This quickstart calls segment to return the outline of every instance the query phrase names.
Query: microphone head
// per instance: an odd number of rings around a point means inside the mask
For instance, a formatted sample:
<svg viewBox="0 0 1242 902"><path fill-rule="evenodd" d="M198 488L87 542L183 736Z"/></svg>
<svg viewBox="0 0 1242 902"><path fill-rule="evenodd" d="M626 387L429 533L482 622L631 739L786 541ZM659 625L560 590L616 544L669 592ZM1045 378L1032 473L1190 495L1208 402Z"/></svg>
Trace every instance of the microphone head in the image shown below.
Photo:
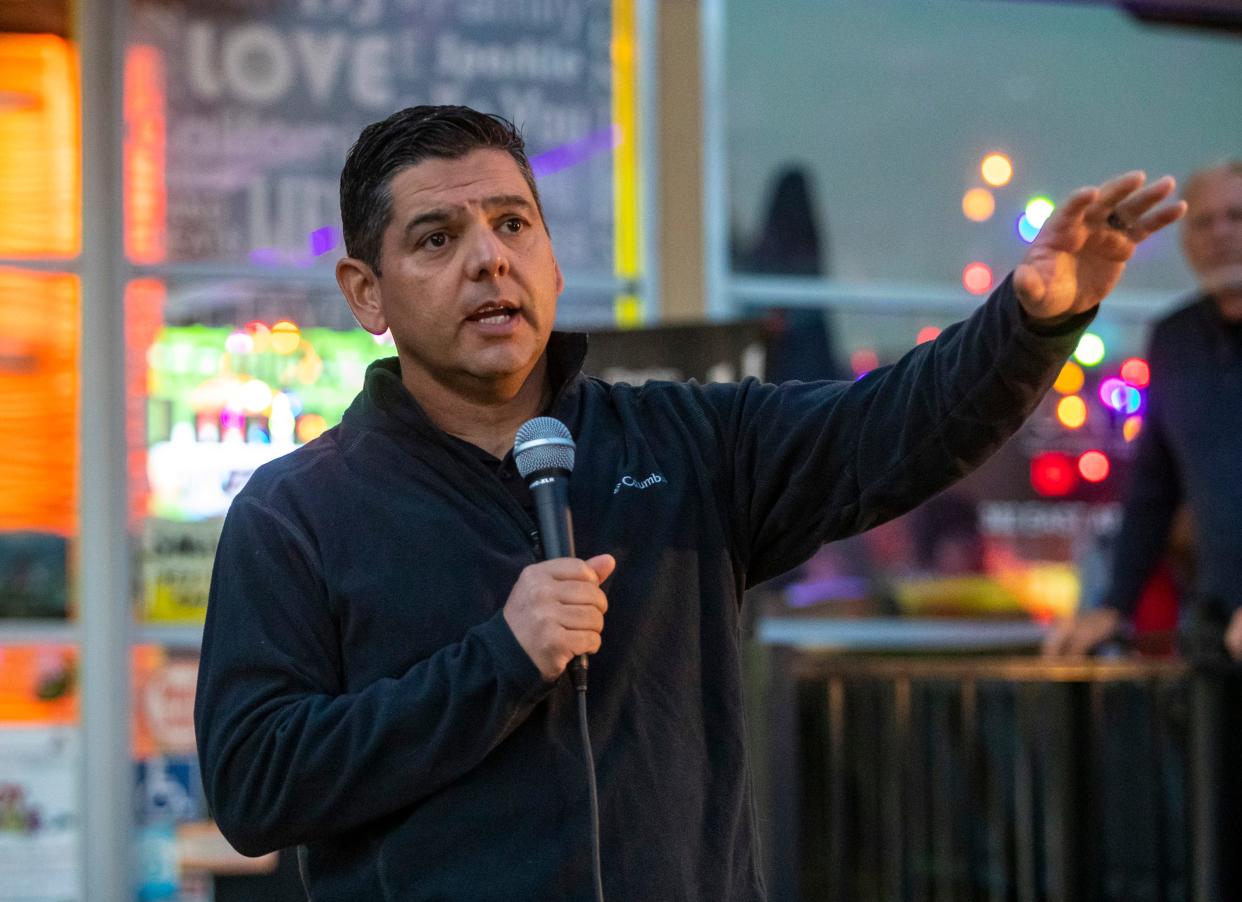
<svg viewBox="0 0 1242 902"><path fill-rule="evenodd" d="M523 424L516 433L514 449L515 463L520 474L524 479L534 473L550 469L561 470L567 473L572 472L575 460L575 445L569 430L561 421L551 417L535 417Z"/></svg>

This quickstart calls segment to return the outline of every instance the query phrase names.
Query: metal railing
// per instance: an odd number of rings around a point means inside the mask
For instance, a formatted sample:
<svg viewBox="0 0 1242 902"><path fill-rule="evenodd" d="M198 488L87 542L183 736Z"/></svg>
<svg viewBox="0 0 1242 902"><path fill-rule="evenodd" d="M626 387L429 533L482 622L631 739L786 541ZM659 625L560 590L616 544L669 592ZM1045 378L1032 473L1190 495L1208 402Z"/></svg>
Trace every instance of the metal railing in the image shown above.
<svg viewBox="0 0 1242 902"><path fill-rule="evenodd" d="M1050 662L1036 658L878 657L776 649L770 649L764 778L771 899L777 900L1018 900L1186 900L1192 902L1223 900L1216 883L1217 855L1216 834L1224 675L1192 669L1180 661L1134 660Z"/></svg>

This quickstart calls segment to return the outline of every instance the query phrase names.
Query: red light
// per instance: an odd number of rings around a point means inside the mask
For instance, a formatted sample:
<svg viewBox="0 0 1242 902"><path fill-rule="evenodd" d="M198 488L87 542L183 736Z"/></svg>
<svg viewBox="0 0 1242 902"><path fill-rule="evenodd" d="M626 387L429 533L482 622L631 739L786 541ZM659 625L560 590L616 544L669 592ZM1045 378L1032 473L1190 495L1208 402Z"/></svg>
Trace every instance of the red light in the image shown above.
<svg viewBox="0 0 1242 902"><path fill-rule="evenodd" d="M1104 453L1096 450L1084 452L1078 459L1078 471L1087 482L1097 483L1106 479L1110 471L1110 461Z"/></svg>
<svg viewBox="0 0 1242 902"><path fill-rule="evenodd" d="M934 340L939 336L941 331L938 327L932 326L925 326L917 332L916 340L916 344L920 344Z"/></svg>
<svg viewBox="0 0 1242 902"><path fill-rule="evenodd" d="M962 283L966 290L972 294L979 295L986 293L993 287L993 274L991 270L985 263L975 261L967 265L962 272Z"/></svg>
<svg viewBox="0 0 1242 902"><path fill-rule="evenodd" d="M1070 456L1060 452L1044 452L1032 458L1030 466L1030 478L1032 486L1037 493L1046 496L1063 496L1072 491L1077 483L1078 475Z"/></svg>
<svg viewBox="0 0 1242 902"><path fill-rule="evenodd" d="M876 368L879 363L877 354L874 350L867 348L863 348L852 353L850 359L852 370L856 376L860 376Z"/></svg>
<svg viewBox="0 0 1242 902"><path fill-rule="evenodd" d="M1130 358L1123 363L1120 372L1122 379L1128 384L1137 388L1144 388L1149 385L1150 377L1150 371L1147 362L1139 358Z"/></svg>

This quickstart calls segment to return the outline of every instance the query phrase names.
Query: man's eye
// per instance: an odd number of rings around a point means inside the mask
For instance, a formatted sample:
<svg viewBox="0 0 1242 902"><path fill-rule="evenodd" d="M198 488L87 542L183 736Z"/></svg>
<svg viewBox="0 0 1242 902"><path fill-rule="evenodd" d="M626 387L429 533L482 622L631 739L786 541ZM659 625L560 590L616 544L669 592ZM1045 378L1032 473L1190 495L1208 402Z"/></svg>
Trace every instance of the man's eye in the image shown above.
<svg viewBox="0 0 1242 902"><path fill-rule="evenodd" d="M435 248L443 248L447 242L448 238L446 234L442 232L429 234L422 242L424 246Z"/></svg>
<svg viewBox="0 0 1242 902"><path fill-rule="evenodd" d="M515 234L519 232L523 229L525 224L521 219L515 218L506 220L503 227L511 233Z"/></svg>

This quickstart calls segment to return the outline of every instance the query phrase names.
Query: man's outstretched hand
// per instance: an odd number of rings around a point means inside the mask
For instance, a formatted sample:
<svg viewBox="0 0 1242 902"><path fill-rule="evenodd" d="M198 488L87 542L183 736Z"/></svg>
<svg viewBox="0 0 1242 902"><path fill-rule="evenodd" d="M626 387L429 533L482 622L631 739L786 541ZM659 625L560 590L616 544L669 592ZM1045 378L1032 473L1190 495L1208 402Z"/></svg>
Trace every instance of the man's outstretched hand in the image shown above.
<svg viewBox="0 0 1242 902"><path fill-rule="evenodd" d="M1014 274L1014 289L1026 313L1036 321L1056 321L1091 310L1114 288L1139 242L1181 218L1186 212L1185 201L1162 205L1175 189L1174 179L1168 175L1147 185L1145 174L1137 170L1118 177L1102 185L1077 189L1046 221Z"/></svg>

